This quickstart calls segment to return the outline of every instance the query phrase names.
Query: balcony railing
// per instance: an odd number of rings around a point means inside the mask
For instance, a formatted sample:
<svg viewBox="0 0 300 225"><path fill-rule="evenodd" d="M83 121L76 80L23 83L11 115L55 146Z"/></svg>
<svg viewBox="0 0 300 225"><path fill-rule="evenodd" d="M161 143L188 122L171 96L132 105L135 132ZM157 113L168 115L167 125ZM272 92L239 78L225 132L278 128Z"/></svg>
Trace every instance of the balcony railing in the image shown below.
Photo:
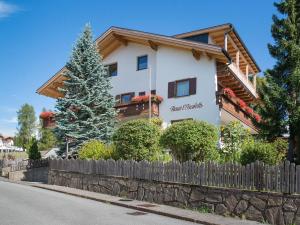
<svg viewBox="0 0 300 225"><path fill-rule="evenodd" d="M230 114L243 123L250 127L256 131L259 129L254 125L254 124L251 118L247 112L239 106L238 102L233 99L230 98L223 94L222 93L219 97L220 108L224 110Z"/></svg>
<svg viewBox="0 0 300 225"><path fill-rule="evenodd" d="M249 81L249 80L245 74L236 66L237 65L233 63L228 66L229 68L243 84L251 93L253 96L257 97L257 93L255 88L251 81Z"/></svg>
<svg viewBox="0 0 300 225"><path fill-rule="evenodd" d="M118 111L118 119L122 120L123 119L130 117L133 117L144 118L148 116L149 116L149 102L130 102L132 103L124 104L119 104L115 107ZM152 102L151 105L151 116L159 116L159 103L157 102Z"/></svg>

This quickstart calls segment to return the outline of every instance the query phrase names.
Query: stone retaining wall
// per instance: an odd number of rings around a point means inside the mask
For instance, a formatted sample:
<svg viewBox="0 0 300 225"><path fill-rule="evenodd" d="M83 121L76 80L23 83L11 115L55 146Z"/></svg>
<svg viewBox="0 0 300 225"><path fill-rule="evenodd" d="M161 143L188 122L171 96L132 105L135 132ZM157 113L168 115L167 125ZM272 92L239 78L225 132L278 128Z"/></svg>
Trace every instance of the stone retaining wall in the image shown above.
<svg viewBox="0 0 300 225"><path fill-rule="evenodd" d="M134 180L121 177L106 176L87 174L74 173L54 170L50 170L48 178L49 184L64 186L123 197L162 204L165 204L180 207L186 207L200 209L209 209L217 214L228 216L237 216L241 218L263 222L267 222L271 224L286 225L300 224L300 196L296 195L288 195L276 193L269 193L231 189L207 187L194 185L166 182L152 182L136 179Z"/></svg>
<svg viewBox="0 0 300 225"><path fill-rule="evenodd" d="M41 167L39 168L35 168L26 170L22 170L18 171L9 172L8 175L9 180L16 181L23 181L36 182L40 182L47 183L48 181L48 174L49 168L47 167Z"/></svg>

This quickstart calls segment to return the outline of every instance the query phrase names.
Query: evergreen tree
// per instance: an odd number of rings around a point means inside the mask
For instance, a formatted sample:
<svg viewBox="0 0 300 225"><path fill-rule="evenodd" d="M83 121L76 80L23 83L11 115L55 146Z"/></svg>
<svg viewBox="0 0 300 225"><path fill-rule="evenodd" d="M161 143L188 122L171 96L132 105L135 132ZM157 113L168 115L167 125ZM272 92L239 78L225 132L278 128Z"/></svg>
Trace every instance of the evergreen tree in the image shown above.
<svg viewBox="0 0 300 225"><path fill-rule="evenodd" d="M56 146L57 144L57 140L54 133L52 129L48 128L40 128L39 133L40 138L38 142L39 150L42 151L44 150L48 150Z"/></svg>
<svg viewBox="0 0 300 225"><path fill-rule="evenodd" d="M295 152L298 160L300 160L300 42L300 37L299 14L300 16L299 0L284 0L279 3L274 4L281 15L280 17L275 15L273 16L272 35L275 41L274 44L269 44L269 51L272 57L276 58L276 63L273 69L267 70L265 74L266 79L265 84L261 85L261 90L263 102L259 108L259 110L262 114L263 122L266 126L262 126L263 131L267 131L270 136L282 135L287 127L290 136L289 141L290 145L289 150L289 159L292 160L292 153Z"/></svg>
<svg viewBox="0 0 300 225"><path fill-rule="evenodd" d="M257 122L256 120L252 120L259 129L259 137L264 140L270 141L271 142L275 140L276 138L281 137L288 132L285 119L286 113L285 109L282 105L281 97L276 89L272 88L265 77L257 77L257 91L259 95L260 99L259 100L259 105L255 109L263 119L263 122Z"/></svg>
<svg viewBox="0 0 300 225"><path fill-rule="evenodd" d="M41 154L38 148L38 144L37 139L36 141L33 137L32 144L29 149L28 151L28 155L29 159L34 160L41 159Z"/></svg>
<svg viewBox="0 0 300 225"><path fill-rule="evenodd" d="M30 144L30 142L36 130L36 119L35 112L33 106L30 105L26 103L27 104L22 105L20 110L17 112L18 124L18 132L15 139L17 140L17 145L24 148L28 148Z"/></svg>
<svg viewBox="0 0 300 225"><path fill-rule="evenodd" d="M70 60L66 65L67 71L64 75L67 79L64 83L64 87L60 89L63 93L64 97L58 99L56 105L56 122L57 126L56 131L60 141L64 142L67 137L72 140L72 145L77 149L85 142L91 139L101 140L105 142L109 141L114 129L116 113L115 108L115 101L113 97L110 93L111 87L110 78L106 67L105 67L93 41L91 27L87 25L83 33L77 42L73 50Z"/></svg>

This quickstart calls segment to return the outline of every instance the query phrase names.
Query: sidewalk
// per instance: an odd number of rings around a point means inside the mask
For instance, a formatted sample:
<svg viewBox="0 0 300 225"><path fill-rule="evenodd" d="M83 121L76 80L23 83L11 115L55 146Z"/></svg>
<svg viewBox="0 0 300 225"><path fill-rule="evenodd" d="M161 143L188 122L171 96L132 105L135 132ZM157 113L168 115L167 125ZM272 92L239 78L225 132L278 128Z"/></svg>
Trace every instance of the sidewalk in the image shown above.
<svg viewBox="0 0 300 225"><path fill-rule="evenodd" d="M144 202L135 200L123 199L119 197L103 194L77 189L60 186L44 184L37 183L23 182L16 182L19 183L29 185L35 187L58 192L89 199L97 201L102 202L133 209L146 212L183 220L208 225L257 225L262 224L254 221L244 220L221 216L210 213L200 213L196 211L184 209L179 208L165 205L161 205L153 203Z"/></svg>

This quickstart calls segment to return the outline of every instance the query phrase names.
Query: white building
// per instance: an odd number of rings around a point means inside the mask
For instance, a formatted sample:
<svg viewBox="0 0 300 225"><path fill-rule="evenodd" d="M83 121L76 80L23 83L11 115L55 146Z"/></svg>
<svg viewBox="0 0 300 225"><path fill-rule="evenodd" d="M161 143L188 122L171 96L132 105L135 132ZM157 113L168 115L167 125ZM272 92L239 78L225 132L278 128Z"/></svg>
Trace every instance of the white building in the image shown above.
<svg viewBox="0 0 300 225"><path fill-rule="evenodd" d="M13 137L6 137L0 134L0 152L10 152L19 151L23 151L23 149L15 146L14 145Z"/></svg>
<svg viewBox="0 0 300 225"><path fill-rule="evenodd" d="M159 116L163 121L165 127L176 121L187 119L203 120L218 125L225 124L233 120L239 120L254 133L257 131L250 117L255 117L258 121L260 117L245 105L257 100L256 85L256 75L260 70L247 48L234 28L231 23L172 36L167 36L115 27L109 29L96 40L96 44L112 77L113 93L119 103L115 106L120 110L119 119L125 120L149 116L149 105L147 97L135 97L149 94L151 86L152 94L162 97L162 101L154 96L151 107L152 116ZM57 89L63 85L65 67L63 68L38 89L37 93L54 98L62 95Z"/></svg>

